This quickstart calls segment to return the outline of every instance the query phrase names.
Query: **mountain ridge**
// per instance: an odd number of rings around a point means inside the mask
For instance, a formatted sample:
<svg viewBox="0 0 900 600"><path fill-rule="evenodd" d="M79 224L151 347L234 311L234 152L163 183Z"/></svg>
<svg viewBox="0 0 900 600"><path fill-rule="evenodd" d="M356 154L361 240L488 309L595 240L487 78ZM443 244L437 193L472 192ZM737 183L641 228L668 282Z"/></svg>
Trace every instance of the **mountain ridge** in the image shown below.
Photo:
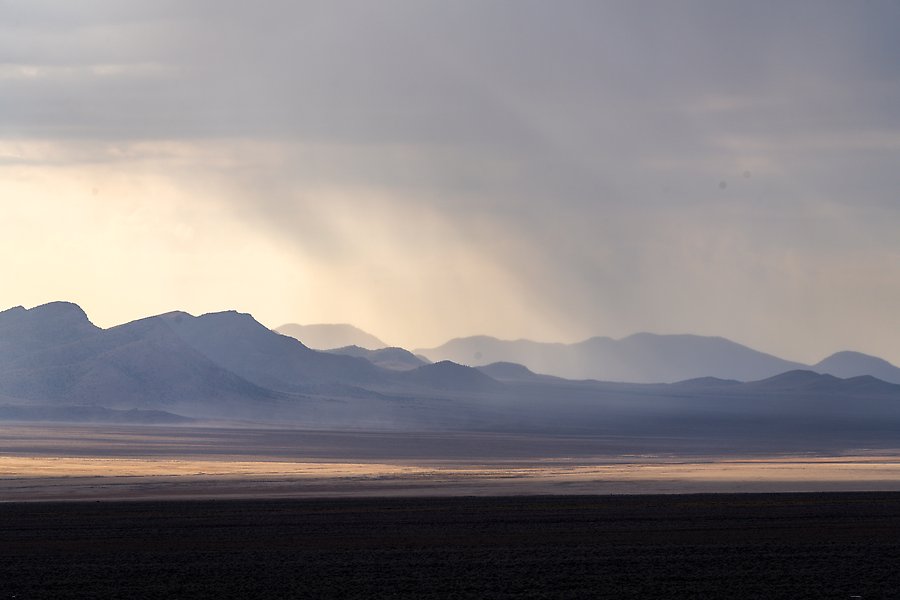
<svg viewBox="0 0 900 600"><path fill-rule="evenodd" d="M605 336L593 336L576 343L540 342L526 339L506 340L484 335L453 338L440 346L413 350L431 360L448 360L481 368L495 362L519 364L536 373L578 380L587 379L644 383L672 383L706 377L747 381L762 379L790 370L805 369L847 377L867 374L892 383L900 383L900 369L881 358L850 351L837 352L815 365L807 365L754 349L720 336L703 336L692 334L659 334L640 332L616 339Z"/></svg>
<svg viewBox="0 0 900 600"><path fill-rule="evenodd" d="M369 350L376 350L388 347L388 345L373 335L361 329L350 324L316 324L302 325L295 323L288 323L275 328L274 331L299 340L309 347L318 350L331 350L353 346L357 346Z"/></svg>
<svg viewBox="0 0 900 600"><path fill-rule="evenodd" d="M664 335L641 332L617 339L597 335L573 344L538 342L528 340L510 341L484 336L454 339L436 348L414 350L432 360L449 360L474 366L482 366L495 362L510 362L524 365L534 372L572 379L590 379L647 383L672 383L688 379L709 376L747 381L805 366L742 345L725 338L688 334Z"/></svg>
<svg viewBox="0 0 900 600"><path fill-rule="evenodd" d="M807 367L745 382L707 376L668 384L565 379L536 373L521 364L502 363L476 368L444 360L401 371L381 368L364 357L317 351L265 327L250 314L228 311L193 316L180 310L148 317L106 329L96 328L76 306L62 304L0 313L0 391L0 419L52 419L163 422L185 417L218 422L268 423L288 427L314 428L567 433L572 434L698 436L736 432L744 436L804 436L829 444L835 434L856 436L867 444L876 438L890 444L900 443L900 386L866 375L844 378L820 374ZM626 341L624 358L664 358L681 349L680 342L708 344L706 350L738 349L760 355L723 339L709 341L695 336L669 338L661 350L645 347L657 337L645 334ZM618 341L591 337L587 347L606 351ZM410 360L407 350L387 351ZM377 352L350 349L350 355Z"/></svg>
<svg viewBox="0 0 900 600"><path fill-rule="evenodd" d="M327 353L363 358L382 368L399 371L411 370L430 363L402 348L396 347L388 347L375 350L370 350L354 345L328 350Z"/></svg>

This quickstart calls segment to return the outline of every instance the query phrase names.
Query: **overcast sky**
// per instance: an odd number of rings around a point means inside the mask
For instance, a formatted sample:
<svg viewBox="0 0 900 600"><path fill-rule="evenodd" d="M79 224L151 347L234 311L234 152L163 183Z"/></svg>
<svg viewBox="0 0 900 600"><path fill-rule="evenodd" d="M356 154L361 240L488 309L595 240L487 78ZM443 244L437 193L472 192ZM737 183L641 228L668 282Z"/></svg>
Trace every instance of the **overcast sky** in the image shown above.
<svg viewBox="0 0 900 600"><path fill-rule="evenodd" d="M475 333L573 342L594 335L622 336L639 331L720 335L792 359L814 362L839 349L857 349L900 363L900 3L893 0L831 1L465 1L80 1L0 0L0 306L33 305L60 298L78 302L101 327L178 308L196 313L235 308L273 327L286 323L351 322L392 343L416 348Z"/></svg>

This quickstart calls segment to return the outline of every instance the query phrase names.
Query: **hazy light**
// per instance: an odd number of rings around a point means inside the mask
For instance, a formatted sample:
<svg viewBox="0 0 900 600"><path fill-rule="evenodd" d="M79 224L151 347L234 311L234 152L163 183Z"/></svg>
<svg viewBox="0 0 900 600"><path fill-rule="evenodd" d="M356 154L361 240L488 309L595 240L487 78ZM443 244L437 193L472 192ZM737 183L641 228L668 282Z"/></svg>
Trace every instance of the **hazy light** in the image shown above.
<svg viewBox="0 0 900 600"><path fill-rule="evenodd" d="M900 286L896 153L900 145L900 73L894 4L823 2L812 12L798 4L724 5L706 2L515 3L367 2L272 2L263 10L239 2L122 3L97 0L76 10L55 2L7 2L0 23L0 271L0 306L33 305L59 298L78 302L102 326L180 307L195 313L230 308L251 312L271 327L287 322L351 322L390 342L415 348L474 333L566 341L645 330L722 335L789 358L811 362L842 348L861 350L900 363L895 337Z"/></svg>

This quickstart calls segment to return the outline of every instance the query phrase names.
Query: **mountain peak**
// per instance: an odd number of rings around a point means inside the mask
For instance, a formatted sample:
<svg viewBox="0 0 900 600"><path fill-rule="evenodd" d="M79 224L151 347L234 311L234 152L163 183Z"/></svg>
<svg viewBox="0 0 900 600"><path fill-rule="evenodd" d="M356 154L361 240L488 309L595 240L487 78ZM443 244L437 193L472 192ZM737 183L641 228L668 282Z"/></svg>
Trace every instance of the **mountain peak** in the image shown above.
<svg viewBox="0 0 900 600"><path fill-rule="evenodd" d="M795 369L761 380L768 382L793 382L816 381L827 379L831 380L836 379L833 375L821 374L809 369Z"/></svg>
<svg viewBox="0 0 900 600"><path fill-rule="evenodd" d="M795 390L799 388L812 389L820 389L829 388L842 382L842 379L829 374L818 373L814 371L806 369L795 369L761 380L747 384L752 385L765 389L777 390L786 389Z"/></svg>
<svg viewBox="0 0 900 600"><path fill-rule="evenodd" d="M247 313L241 312L235 309L229 309L222 311L215 311L208 313L204 313L203 317L204 316L208 316L219 315L237 317L249 318L253 318L251 314Z"/></svg>
<svg viewBox="0 0 900 600"><path fill-rule="evenodd" d="M308 347L319 350L330 350L355 346L370 350L375 350L389 346L378 338L352 325L344 323L334 324L318 324L302 325L290 322L275 329L280 334L295 338Z"/></svg>
<svg viewBox="0 0 900 600"><path fill-rule="evenodd" d="M158 315L158 317L164 320L168 321L172 321L179 322L184 319L191 319L195 318L192 314L180 310L172 311Z"/></svg>
<svg viewBox="0 0 900 600"><path fill-rule="evenodd" d="M863 375L870 375L887 382L900 384L900 368L881 358L854 351L842 351L832 354L812 367L818 372L831 374L844 378L848 378Z"/></svg>
<svg viewBox="0 0 900 600"><path fill-rule="evenodd" d="M478 370L497 380L512 380L533 379L539 376L525 366L520 364L506 361L499 361L484 366L478 367Z"/></svg>
<svg viewBox="0 0 900 600"><path fill-rule="evenodd" d="M535 373L523 365L516 363L505 361L499 361L485 366L487 368L499 370L505 370L511 373L521 374L526 375L524 374L534 375Z"/></svg>
<svg viewBox="0 0 900 600"><path fill-rule="evenodd" d="M22 326L29 323L38 324L42 327L56 329L95 329L94 325L90 322L87 315L79 305L69 302L55 301L28 309L18 306L3 311L0 315L6 325L15 327Z"/></svg>
<svg viewBox="0 0 900 600"><path fill-rule="evenodd" d="M708 336L688 333L668 334L663 334L648 332L638 332L624 337L619 340L621 342L688 342L703 343L726 344L738 347L738 343L720 336Z"/></svg>
<svg viewBox="0 0 900 600"><path fill-rule="evenodd" d="M10 316L23 314L28 311L22 306L16 306L0 311L0 318L6 315L10 315Z"/></svg>
<svg viewBox="0 0 900 600"><path fill-rule="evenodd" d="M447 360L421 366L404 374L407 381L426 385L430 387L449 390L466 391L484 391L495 390L503 386L498 381L476 369Z"/></svg>
<svg viewBox="0 0 900 600"><path fill-rule="evenodd" d="M206 313L198 317L198 319L218 322L225 321L236 323L251 324L267 329L266 327L257 321L253 315L235 310L221 311Z"/></svg>
<svg viewBox="0 0 900 600"><path fill-rule="evenodd" d="M67 343L84 337L93 335L100 330L90 322L86 314L78 305L67 302L52 302L29 309L16 307L0 312L0 342L5 343L9 351L21 356L41 350L55 343Z"/></svg>
<svg viewBox="0 0 900 600"><path fill-rule="evenodd" d="M58 318L73 317L84 320L88 320L87 315L81 307L74 303L63 301L54 301L41 305L37 306L27 311L33 315L45 318Z"/></svg>
<svg viewBox="0 0 900 600"><path fill-rule="evenodd" d="M831 364L840 362L845 363L851 362L864 363L876 362L882 364L892 364L887 361L877 357L859 352L855 351L849 351L845 350L836 352L819 362L816 366Z"/></svg>

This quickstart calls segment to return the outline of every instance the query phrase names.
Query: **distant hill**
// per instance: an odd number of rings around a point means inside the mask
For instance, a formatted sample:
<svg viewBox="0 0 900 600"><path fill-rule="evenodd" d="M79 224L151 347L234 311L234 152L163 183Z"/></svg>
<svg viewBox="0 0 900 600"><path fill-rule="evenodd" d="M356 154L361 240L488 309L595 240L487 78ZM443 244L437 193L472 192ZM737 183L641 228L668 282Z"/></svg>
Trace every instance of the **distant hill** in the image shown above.
<svg viewBox="0 0 900 600"><path fill-rule="evenodd" d="M225 415L247 414L247 406L255 404L257 412L277 397L270 391L257 386L211 361L183 341L161 317L152 317L104 330L92 327L82 311L63 306L33 308L22 315L14 335L4 334L1 338L6 349L0 362L0 394L6 397L30 401L34 405L61 406L88 406L118 409L162 410L190 416L210 414ZM51 324L59 328L60 338L55 342L45 334ZM32 342L37 339L43 339L39 345ZM78 330L84 335L72 335Z"/></svg>
<svg viewBox="0 0 900 600"><path fill-rule="evenodd" d="M887 361L876 357L857 352L845 351L833 354L812 367L815 372L826 373L844 378L869 375L887 382L900 384L900 369Z"/></svg>
<svg viewBox="0 0 900 600"><path fill-rule="evenodd" d="M53 302L26 310L20 306L0 312L0 362L6 361L56 345L72 342L98 334L102 330L91 323L82 309L74 304L66 302Z"/></svg>
<svg viewBox="0 0 900 600"><path fill-rule="evenodd" d="M499 381L517 381L522 382L542 380L548 376L538 375L521 364L506 362L498 362L476 368L481 372Z"/></svg>
<svg viewBox="0 0 900 600"><path fill-rule="evenodd" d="M431 388L464 392L474 392L497 391L502 389L502 385L496 380L474 368L461 365L448 361L441 361L436 363L422 366L402 374L400 381L412 383Z"/></svg>
<svg viewBox="0 0 900 600"><path fill-rule="evenodd" d="M373 350L384 348L389 346L374 336L352 325L346 324L314 324L308 325L286 324L274 329L279 333L295 338L308 347L319 350L328 350L356 346L366 349Z"/></svg>
<svg viewBox="0 0 900 600"><path fill-rule="evenodd" d="M127 424L148 424L167 425L191 423L195 420L163 411L130 409L131 410L119 410L88 406L30 406L0 405L0 421L48 422L69 423L104 423Z"/></svg>
<svg viewBox="0 0 900 600"><path fill-rule="evenodd" d="M363 358L380 367L387 369L401 371L410 370L430 363L404 349L395 347L383 348L376 350L370 350L356 346L348 346L327 351L334 354Z"/></svg>
<svg viewBox="0 0 900 600"><path fill-rule="evenodd" d="M331 384L350 385L381 382L386 374L363 358L337 355L313 350L292 337L273 332L254 319L251 315L232 311L225 311L196 317L182 312L174 312L156 317L165 321L171 330L190 346L212 361L245 379L265 388L282 392L313 392Z"/></svg>
<svg viewBox="0 0 900 600"><path fill-rule="evenodd" d="M739 382L707 378L674 384L671 388L681 387L691 397L714 397L725 407L736 398L751 399L758 410L768 405L779 412L803 415L812 420L830 412L839 413L841 419L848 421L863 418L877 418L878 413L892 419L900 415L900 385L891 383L866 375L847 378L842 378L809 370L794 370L761 380L749 382Z"/></svg>
<svg viewBox="0 0 900 600"><path fill-rule="evenodd" d="M647 383L672 382L708 376L746 381L758 379L805 366L763 353L719 337L706 337L691 335L660 335L641 333L618 340L605 337L595 337L576 344L541 343L526 340L506 341L484 336L454 339L437 348L416 351L432 360L448 360L474 366L487 365L496 362L520 363L535 372L573 379L590 379Z"/></svg>

